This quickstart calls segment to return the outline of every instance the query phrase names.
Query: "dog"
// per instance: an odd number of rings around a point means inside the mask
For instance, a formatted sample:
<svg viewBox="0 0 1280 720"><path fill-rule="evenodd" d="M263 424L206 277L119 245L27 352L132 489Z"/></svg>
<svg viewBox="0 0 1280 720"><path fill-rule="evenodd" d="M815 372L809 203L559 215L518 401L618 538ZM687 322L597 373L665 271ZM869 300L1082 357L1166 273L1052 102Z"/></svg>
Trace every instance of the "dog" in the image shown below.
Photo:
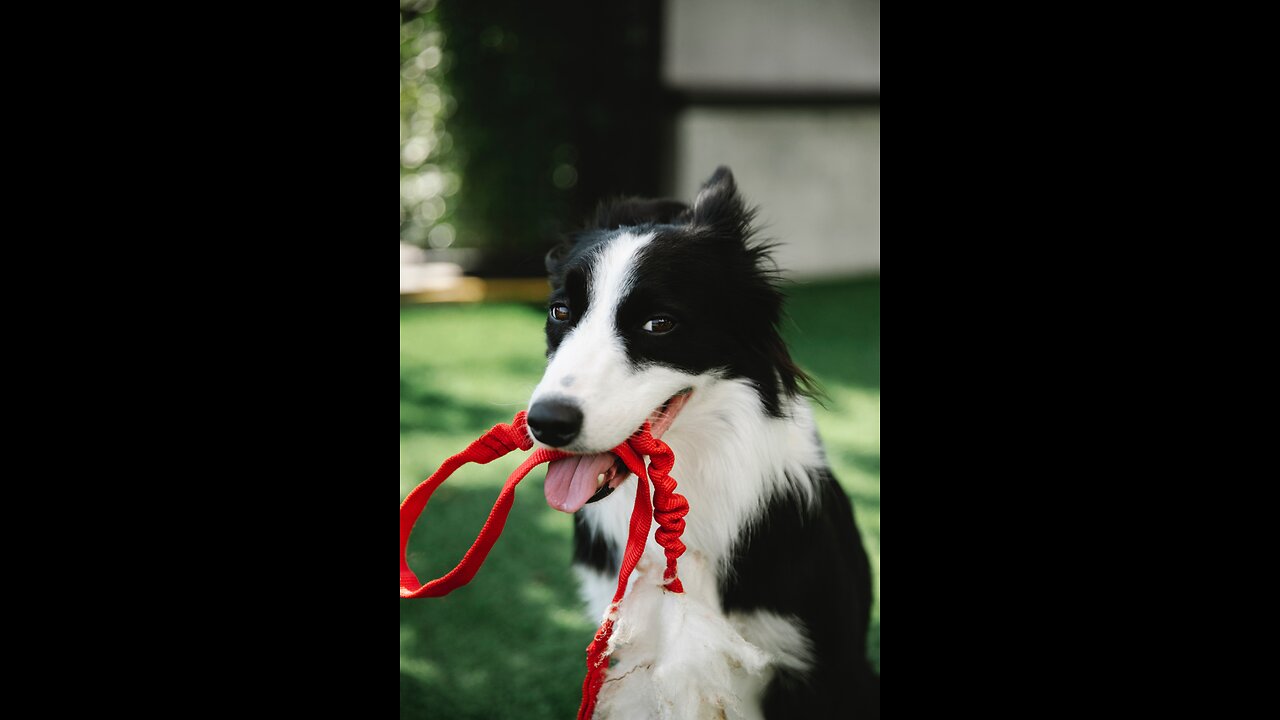
<svg viewBox="0 0 1280 720"><path fill-rule="evenodd" d="M678 201L628 198L602 204L586 228L566 238L545 257L552 287L546 324L548 366L531 399L526 421L536 444L575 454L549 465L544 492L551 507L575 516L574 568L590 611L597 614L611 604L638 481L608 452L646 423L675 453L672 474L690 505L679 567L687 605L674 606L662 586L663 552L651 535L617 614L612 657L594 717L615 720L638 718L879 718L879 682L864 655L872 598L870 570L849 501L831 472L809 406L814 384L793 361L778 329L784 304L769 244L755 240L754 211L744 203L728 167L719 167L689 205Z"/></svg>

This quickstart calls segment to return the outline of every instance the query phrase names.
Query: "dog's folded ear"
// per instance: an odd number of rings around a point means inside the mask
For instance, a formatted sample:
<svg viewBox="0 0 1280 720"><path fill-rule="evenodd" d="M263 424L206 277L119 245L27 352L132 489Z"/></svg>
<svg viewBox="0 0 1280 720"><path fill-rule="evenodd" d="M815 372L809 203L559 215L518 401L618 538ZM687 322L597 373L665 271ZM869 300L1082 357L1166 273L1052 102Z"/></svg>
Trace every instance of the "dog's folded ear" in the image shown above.
<svg viewBox="0 0 1280 720"><path fill-rule="evenodd" d="M559 287L563 280L562 276L564 263L570 259L579 243L589 242L586 232L579 231L564 236L562 240L552 247L545 257L544 262L546 270L554 287Z"/></svg>
<svg viewBox="0 0 1280 720"><path fill-rule="evenodd" d="M704 184L697 195L692 208L690 221L693 225L711 228L721 234L741 238L748 233L753 213L747 209L739 195L732 172L727 166L720 166Z"/></svg>
<svg viewBox="0 0 1280 720"><path fill-rule="evenodd" d="M546 271L553 276L561 263L567 255L573 244L571 240L564 240L553 247L547 254L544 259Z"/></svg>
<svg viewBox="0 0 1280 720"><path fill-rule="evenodd" d="M591 227L606 230L611 230L623 227L657 224L671 224L689 208L685 203L668 199L649 199L634 197L624 197L601 203L598 207Z"/></svg>

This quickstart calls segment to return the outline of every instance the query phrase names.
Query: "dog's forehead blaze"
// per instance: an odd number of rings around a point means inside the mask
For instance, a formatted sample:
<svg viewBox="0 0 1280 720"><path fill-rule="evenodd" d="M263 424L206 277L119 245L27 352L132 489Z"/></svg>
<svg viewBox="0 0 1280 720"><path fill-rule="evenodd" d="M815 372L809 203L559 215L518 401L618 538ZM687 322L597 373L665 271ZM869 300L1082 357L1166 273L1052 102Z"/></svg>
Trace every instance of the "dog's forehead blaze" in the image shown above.
<svg viewBox="0 0 1280 720"><path fill-rule="evenodd" d="M634 281L634 266L644 247L653 240L653 233L638 233L623 229L607 242L601 244L593 255L588 286L588 302L592 307L592 311L612 315L630 290Z"/></svg>

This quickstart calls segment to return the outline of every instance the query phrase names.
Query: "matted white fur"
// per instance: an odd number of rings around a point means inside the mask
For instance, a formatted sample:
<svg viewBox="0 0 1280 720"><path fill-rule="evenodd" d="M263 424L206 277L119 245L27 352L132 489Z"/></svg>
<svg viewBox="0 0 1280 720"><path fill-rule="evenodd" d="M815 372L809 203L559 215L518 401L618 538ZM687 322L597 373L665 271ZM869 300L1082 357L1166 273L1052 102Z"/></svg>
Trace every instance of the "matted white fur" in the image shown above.
<svg viewBox="0 0 1280 720"><path fill-rule="evenodd" d="M717 372L695 375L656 365L631 367L615 325L617 308L632 287L631 268L638 252L653 238L624 232L604 246L594 261L588 311L555 351L530 403L553 395L573 399L584 412L583 428L571 452L601 452L618 445L671 396L688 386L695 390L662 439L672 447L676 459L671 474L691 505L683 540L688 549L678 564L685 595L666 592L661 584L665 560L652 532L619 610L610 646L613 663L599 697L596 718L612 720L643 718L758 720L760 698L776 666L802 671L813 662L806 630L795 620L765 612L723 614L718 579L725 570L735 541L759 518L768 500L780 493L792 493L812 503L817 495L809 469L825 466L808 405L802 400L784 400L782 419L767 415L756 390L747 380L725 378ZM637 481L631 475L610 496L580 509L589 529L606 538L619 557L626 544ZM612 599L618 579L577 567L590 618L597 623Z"/></svg>
<svg viewBox="0 0 1280 720"><path fill-rule="evenodd" d="M720 611L714 586L702 585L698 592L688 589L682 594L665 591L662 586L663 563L646 559L632 577L637 577L622 604L609 646L618 663L610 669L599 698L597 717L614 719L659 718L666 720L700 720L723 717L750 718L759 698L742 694L745 688L764 684L747 680L750 676L762 676L772 657L746 640ZM697 556L686 555L680 563L698 577L706 575Z"/></svg>

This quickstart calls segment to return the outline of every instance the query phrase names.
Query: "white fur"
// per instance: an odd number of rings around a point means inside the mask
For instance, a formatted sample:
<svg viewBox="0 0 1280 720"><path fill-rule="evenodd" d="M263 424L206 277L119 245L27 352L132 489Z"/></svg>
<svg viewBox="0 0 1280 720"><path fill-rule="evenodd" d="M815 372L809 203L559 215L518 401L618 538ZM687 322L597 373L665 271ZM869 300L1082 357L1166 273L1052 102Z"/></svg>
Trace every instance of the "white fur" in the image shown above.
<svg viewBox="0 0 1280 720"><path fill-rule="evenodd" d="M575 564L573 570L579 581L579 594L583 602L585 613L592 622L599 622L602 609L611 602L617 587L618 579L616 574L606 574L598 572L594 569ZM604 598L604 603L600 602L600 598Z"/></svg>
<svg viewBox="0 0 1280 720"><path fill-rule="evenodd" d="M763 674L771 659L769 655L743 638L720 611L714 586L702 585L701 589L680 594L664 591L662 584L663 562L647 558L632 576L637 578L622 603L609 647L618 664L611 668L598 700L598 718L662 718L666 720L698 720L723 717L742 718L744 705L748 710L756 705L759 697L741 697L742 688L753 684L738 679ZM706 575L696 555L686 555L680 564L691 569L694 576Z"/></svg>
<svg viewBox="0 0 1280 720"><path fill-rule="evenodd" d="M815 441L812 417L807 405L799 401L789 404L790 418L769 418L762 410L758 395L748 382L703 376L693 381L694 393L662 439L672 448L676 459L671 474L691 507L682 541L718 566L728 559L732 546L749 521L759 515L767 500L779 492L796 492L811 502L816 494L808 468L823 466L823 457ZM630 475L614 494L581 510L589 528L608 539L613 548L625 548L637 480ZM662 553L653 540L646 548L647 553Z"/></svg>
<svg viewBox="0 0 1280 720"><path fill-rule="evenodd" d="M542 380L534 391L530 404L553 397L572 400L584 413L583 426L578 436L565 450L581 453L604 452L615 447L636 430L656 408L689 384L694 376L665 367L632 368L615 325L618 307L632 287L631 268L637 253L653 239L653 234L641 235L622 233L603 247L594 260L587 311L563 340L550 359Z"/></svg>
<svg viewBox="0 0 1280 720"><path fill-rule="evenodd" d="M618 445L667 399L688 386L695 390L662 439L672 447L676 459L671 474L691 506L682 538L688 549L679 562L679 573L686 592L683 596L665 591L661 585L665 560L652 532L618 612L611 648L614 660L599 699L597 719L646 718L755 720L762 717L758 702L775 666L802 671L812 662L805 630L797 621L765 612L735 613L729 618L722 612L718 588L733 546L776 493L794 493L812 503L816 494L809 469L825 465L808 406L803 400L784 401L784 418L769 418L754 387L746 380L725 378L716 372L695 375L657 366L631 368L615 324L617 307L632 286L630 269L637 254L653 237L623 233L604 247L595 260L588 312L558 347L530 403L553 395L575 399L585 415L582 432L571 451L602 452ZM580 510L589 529L605 538L621 559L638 481L630 475L613 494ZM593 621L609 606L616 588L616 578L579 568Z"/></svg>
<svg viewBox="0 0 1280 720"><path fill-rule="evenodd" d="M651 597L672 596L658 588L665 559L651 529L642 563L648 570L649 583L635 582L619 607L619 628L628 634L617 644L617 666L610 670L608 678L627 677L606 695L602 690L599 718L727 718L731 720L761 719L759 702L776 666L804 672L812 662L805 630L798 621L765 612L735 613L726 620L720 608L719 583L734 543L760 514L767 499L777 493L797 493L811 501L815 494L808 469L822 464L807 406L797 401L789 409L790 419L771 419L764 413L755 390L745 381L699 378L693 395L663 439L673 448L676 460L671 473L691 505L682 539L688 548L678 567L687 596L682 617ZM625 547L637 480L631 475L612 495L580 510L592 531L604 535L615 549ZM600 573L595 574L594 617L610 602L617 585ZM754 653L764 656L765 668L742 660ZM702 631L678 630L696 616ZM678 715L671 708L697 708L700 714ZM648 644L635 645L635 638L648 638Z"/></svg>
<svg viewBox="0 0 1280 720"><path fill-rule="evenodd" d="M759 647L769 649L773 666L803 672L813 665L813 652L811 642L803 626L797 619L766 611L734 612L729 614L729 621L747 641Z"/></svg>

